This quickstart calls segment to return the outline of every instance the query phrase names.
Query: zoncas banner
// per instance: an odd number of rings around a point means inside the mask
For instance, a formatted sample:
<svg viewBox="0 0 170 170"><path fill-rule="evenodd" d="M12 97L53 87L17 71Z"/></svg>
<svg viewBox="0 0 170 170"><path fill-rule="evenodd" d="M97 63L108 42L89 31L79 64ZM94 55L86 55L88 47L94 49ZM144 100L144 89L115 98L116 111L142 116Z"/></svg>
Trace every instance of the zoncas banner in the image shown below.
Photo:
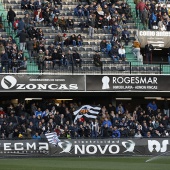
<svg viewBox="0 0 170 170"><path fill-rule="evenodd" d="M56 91L85 91L85 80L84 76L80 76L76 75L75 76L69 75L63 75L59 76L53 75L55 76L45 75L30 75L32 76L26 75L0 75L0 91L4 91L8 92L13 91L13 92L22 91L31 91L44 92L49 91L47 92Z"/></svg>
<svg viewBox="0 0 170 170"><path fill-rule="evenodd" d="M87 75L86 78L86 90L89 91L133 91L170 91L170 80L169 76L159 75L102 75Z"/></svg>
<svg viewBox="0 0 170 170"><path fill-rule="evenodd" d="M67 139L58 141L55 145L46 141L36 140L0 140L0 157L9 156L84 156L88 156L92 155L96 156L111 155L148 155L169 155L170 149L170 139L166 138L122 138L118 139L74 139L76 140L71 139Z"/></svg>

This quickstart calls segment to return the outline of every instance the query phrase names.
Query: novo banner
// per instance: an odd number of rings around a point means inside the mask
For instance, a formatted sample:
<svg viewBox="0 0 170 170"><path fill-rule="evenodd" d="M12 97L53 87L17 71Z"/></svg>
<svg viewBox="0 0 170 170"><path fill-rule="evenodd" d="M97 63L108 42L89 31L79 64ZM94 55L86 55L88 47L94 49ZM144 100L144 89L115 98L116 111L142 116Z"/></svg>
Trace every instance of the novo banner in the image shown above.
<svg viewBox="0 0 170 170"><path fill-rule="evenodd" d="M9 156L63 156L96 156L111 155L109 156L128 155L130 156L135 155L167 155L170 151L170 138L122 138L114 139L63 139L56 145L49 144L48 142L39 140L0 140L0 157Z"/></svg>
<svg viewBox="0 0 170 170"><path fill-rule="evenodd" d="M151 44L156 48L169 48L170 44L169 37L170 39L170 32L168 31L146 31L142 30L144 31L138 31L138 37L141 44L141 47L144 48L148 41Z"/></svg>
<svg viewBox="0 0 170 170"><path fill-rule="evenodd" d="M170 91L170 76L162 75L102 75L87 75L86 78L86 90L89 91L133 91Z"/></svg>
<svg viewBox="0 0 170 170"><path fill-rule="evenodd" d="M0 91L3 92L11 92L11 91L15 92L19 91L20 92L35 91L40 92L44 92L63 91L85 91L85 77L83 76L77 75L71 76L73 75L54 75L56 76L48 75L0 75Z"/></svg>

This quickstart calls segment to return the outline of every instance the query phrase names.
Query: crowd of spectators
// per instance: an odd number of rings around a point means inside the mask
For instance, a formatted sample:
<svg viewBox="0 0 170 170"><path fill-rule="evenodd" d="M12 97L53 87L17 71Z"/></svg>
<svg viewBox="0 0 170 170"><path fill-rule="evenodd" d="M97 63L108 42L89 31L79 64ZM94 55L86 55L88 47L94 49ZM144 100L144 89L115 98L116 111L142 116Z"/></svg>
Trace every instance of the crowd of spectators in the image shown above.
<svg viewBox="0 0 170 170"><path fill-rule="evenodd" d="M141 20L144 26L145 31L146 30L150 29L149 30L170 31L170 9L168 5L169 5L167 2L167 4L163 1L158 1L160 2L154 1L150 1L138 0L134 0L134 1L136 5L136 17L139 17Z"/></svg>
<svg viewBox="0 0 170 170"><path fill-rule="evenodd" d="M134 106L130 103L124 104L120 103L115 106L111 104L107 106L103 105L103 106L98 105L101 109L96 119L88 118L84 116L74 121L75 117L73 113L77 109L82 106L81 103L63 103L56 105L54 101L50 101L34 102L28 107L24 103L20 103L15 106L12 104L7 105L0 108L0 138L5 139L12 138L16 139L23 138L32 138L36 139L43 138L46 133L52 132L56 132L60 138L105 138L140 137L144 137L148 138L153 137L169 137L170 133L169 101L165 99L161 110L154 101L149 102L146 106L141 107L140 105Z"/></svg>

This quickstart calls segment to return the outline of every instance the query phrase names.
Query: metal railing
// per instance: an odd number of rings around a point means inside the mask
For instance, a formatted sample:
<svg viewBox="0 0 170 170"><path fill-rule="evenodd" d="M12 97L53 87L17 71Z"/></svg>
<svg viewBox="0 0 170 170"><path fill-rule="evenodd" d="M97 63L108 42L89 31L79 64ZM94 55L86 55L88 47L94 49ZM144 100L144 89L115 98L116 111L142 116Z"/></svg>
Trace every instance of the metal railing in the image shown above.
<svg viewBox="0 0 170 170"><path fill-rule="evenodd" d="M141 64L141 62L135 62L135 64L132 62L120 62L114 63L103 61L103 62L102 66L98 67L96 67L93 63L93 61L89 62L82 61L82 64L80 68L78 64L77 67L74 63L67 66L59 65L59 63L54 64L52 63L48 63L48 64L44 62L42 63L38 63L34 60L30 63L29 59L28 61L24 61L21 65L21 62L16 61L16 64L13 64L16 66L15 71L15 73L23 73L27 74L34 73L32 74L38 73L42 74L46 73L53 74L69 74L67 75L76 74L126 74L170 74L170 65L167 63L158 63L154 62L151 64ZM7 61L5 65L1 63L0 64L0 73L14 73L11 62Z"/></svg>

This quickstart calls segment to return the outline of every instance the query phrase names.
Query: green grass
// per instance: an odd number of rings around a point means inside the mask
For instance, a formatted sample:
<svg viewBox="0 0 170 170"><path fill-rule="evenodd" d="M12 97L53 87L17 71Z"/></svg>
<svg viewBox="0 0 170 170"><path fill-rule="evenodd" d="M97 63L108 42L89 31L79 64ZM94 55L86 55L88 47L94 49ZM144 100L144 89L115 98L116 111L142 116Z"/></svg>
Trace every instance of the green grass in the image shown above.
<svg viewBox="0 0 170 170"><path fill-rule="evenodd" d="M0 159L0 169L3 170L168 170L170 167L170 157L162 157L159 159L154 160L146 163L145 161L149 158L147 157L82 157L66 158L57 157L53 158L32 158L4 159Z"/></svg>

